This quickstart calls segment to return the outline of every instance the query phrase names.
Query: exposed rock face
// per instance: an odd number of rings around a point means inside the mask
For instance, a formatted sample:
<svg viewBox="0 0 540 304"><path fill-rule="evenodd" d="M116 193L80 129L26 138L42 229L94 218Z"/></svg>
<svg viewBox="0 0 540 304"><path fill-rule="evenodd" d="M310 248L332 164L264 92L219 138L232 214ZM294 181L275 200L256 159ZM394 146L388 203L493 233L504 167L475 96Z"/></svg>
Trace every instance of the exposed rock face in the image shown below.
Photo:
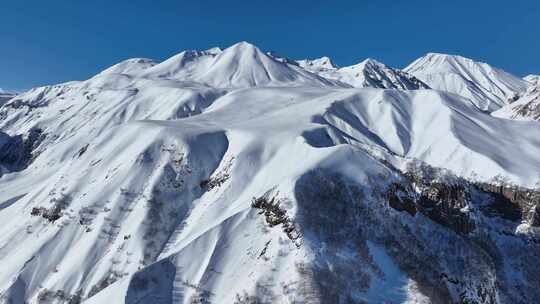
<svg viewBox="0 0 540 304"><path fill-rule="evenodd" d="M530 219L530 222L532 226L539 227L540 225L540 208L538 205L531 209L532 213L532 215Z"/></svg>
<svg viewBox="0 0 540 304"><path fill-rule="evenodd" d="M252 198L252 208L258 209L260 210L259 214L264 215L267 224L271 227L281 225L283 231L287 237L289 239L294 243L296 247L301 247L301 236L296 225L286 213L286 212L280 205L284 204L283 199L279 199L276 195L272 195L272 191L270 191L258 198Z"/></svg>
<svg viewBox="0 0 540 304"><path fill-rule="evenodd" d="M477 253L483 255L482 261L489 270L491 279L495 280L494 285L485 285L473 287L476 291L475 295L463 295L458 302L465 303L505 303L522 297L531 300L540 295L536 293L525 296L530 290L529 285L540 283L533 273L540 271L537 265L540 254L539 203L540 191L513 186L484 183L474 183L455 176L448 172L422 164L415 164L404 174L396 170L397 175L401 176L400 181L391 183L384 194L389 206L417 225L425 218L456 234L446 236L439 240L446 242L454 242L455 235L460 235L465 243ZM439 278L449 286L460 289L468 283L466 277L472 275L472 269L463 269L463 273L457 276L442 271ZM403 251L411 251L411 245L404 242L418 243L422 237L415 235L409 240L403 236L399 236L399 243L404 245ZM401 259L402 252L395 258L405 270L410 268ZM427 258L427 249L423 248L419 254ZM428 285L437 286L436 281L428 280ZM519 272L523 280L513 278ZM418 261L419 264L426 265L424 261ZM507 284L511 284L512 288L506 288ZM440 285L437 290L445 290ZM461 256L461 263L466 256ZM437 242L431 242L430 247Z"/></svg>
<svg viewBox="0 0 540 304"><path fill-rule="evenodd" d="M418 202L423 198L428 199L458 198L461 192L455 189L448 192L446 188L434 186L421 195L415 192L410 184L405 185L409 180L404 176L401 184L393 183L388 189L397 189L398 197L388 197L376 190L359 187L342 176L319 170L305 176L298 181L296 196L299 206L298 220L301 224L304 235L304 246L311 248L314 253L313 260L307 262L301 266L306 274L305 280L310 292L324 303L355 303L350 290L367 290L373 280L378 278L371 273L382 273L373 261L373 246L383 246L402 271L415 281L420 292L430 298L433 303L497 303L498 293L496 286L495 268L490 257L460 233L455 233L454 229L468 230L450 222L452 229L447 229L445 224L440 224L423 216L417 216L425 210ZM382 207L388 202L401 207L404 212L397 212L391 208ZM350 274L347 280L337 274L345 272ZM435 188L439 189L441 193L435 194ZM348 271L339 269L356 269L352 272ZM429 226L429 233L424 229Z"/></svg>
<svg viewBox="0 0 540 304"><path fill-rule="evenodd" d="M0 303L63 303L83 300L85 304L198 303L536 303L540 296L540 229L522 221L539 209L526 195L509 195L506 190L486 189L442 170L421 165L399 172L412 158L468 176L479 170L479 181L498 174L523 186L534 184L540 170L540 130L531 129L534 124L493 119L460 97L433 90L406 91L389 75L398 75L365 62L366 73L349 73L363 87L365 80L394 89L346 89L288 62L269 57L244 43L229 51L185 52L161 65L137 60L88 80L29 91L0 107L2 164L17 170L0 177ZM539 222L534 215L529 223Z"/></svg>
<svg viewBox="0 0 540 304"><path fill-rule="evenodd" d="M487 210L504 218L514 221L526 220L531 226L540 227L540 207L540 191L516 186L514 185L500 185L484 183L476 183L477 187L482 191L490 193L493 199L492 203Z"/></svg>
<svg viewBox="0 0 540 304"><path fill-rule="evenodd" d="M28 166L37 155L36 149L41 143L45 137L45 135L41 129L37 128L33 128L27 134L21 135L11 136L0 132L0 167L6 168L9 171L17 171L22 170Z"/></svg>
<svg viewBox="0 0 540 304"><path fill-rule="evenodd" d="M467 184L455 183L444 183L426 177L431 175L424 172L418 172L412 171L405 174L406 183L393 183L386 193L390 206L399 211L405 211L413 216L418 212L429 218L435 222L450 228L460 234L467 234L474 229L474 221L469 217L468 207L471 201L471 197L470 190Z"/></svg>
<svg viewBox="0 0 540 304"><path fill-rule="evenodd" d="M538 227L540 223L540 191L511 185L490 183L474 183L450 174L451 178L445 181L429 178L449 172L439 173L436 169L423 164L405 173L406 183L395 183L391 185L386 193L390 206L399 211L405 211L413 216L419 212L436 222L448 227L461 234L466 234L474 230L474 221L469 217L474 199L478 200L477 205L484 214L491 217L499 217L517 223L524 221L534 227Z"/></svg>
<svg viewBox="0 0 540 304"><path fill-rule="evenodd" d="M498 117L521 120L529 120L540 121L540 84L536 82L533 86L532 84L525 93L511 101L513 102L506 106L495 112L494 111L494 116Z"/></svg>
<svg viewBox="0 0 540 304"><path fill-rule="evenodd" d="M305 60L298 62L300 66L310 71L329 79L337 80L341 82L358 88L365 87L404 90L408 90L429 89L429 86L414 76L403 71L389 67L382 63L370 58L363 61L355 65L339 68L332 64L329 58L323 56L323 58L311 61Z"/></svg>
<svg viewBox="0 0 540 304"><path fill-rule="evenodd" d="M469 205L470 199L470 195L467 189L460 185L448 185L441 183L434 183L426 185L422 185L421 195L418 203L422 212L436 222L450 227L459 233L464 234L471 232L474 228L474 223L470 218L468 211L464 210Z"/></svg>

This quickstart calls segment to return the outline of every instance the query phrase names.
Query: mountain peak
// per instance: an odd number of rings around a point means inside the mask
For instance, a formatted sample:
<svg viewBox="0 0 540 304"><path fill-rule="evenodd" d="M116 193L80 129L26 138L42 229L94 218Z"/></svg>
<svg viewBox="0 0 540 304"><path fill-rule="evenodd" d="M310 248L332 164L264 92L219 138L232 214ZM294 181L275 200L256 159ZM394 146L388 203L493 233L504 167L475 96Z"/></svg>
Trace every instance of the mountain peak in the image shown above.
<svg viewBox="0 0 540 304"><path fill-rule="evenodd" d="M529 83L533 85L538 86L540 85L540 75L537 75L532 74L525 76L523 79Z"/></svg>
<svg viewBox="0 0 540 304"><path fill-rule="evenodd" d="M501 119L481 112L465 97L430 89L416 77L370 58L349 67L337 68L327 56L308 62L322 69L314 72L262 51L243 41L225 49L186 50L160 63L140 57L123 61L103 75L92 79L31 89L4 103L0 94L0 290L1 303L169 304L188 303L439 303L535 303L540 296L538 274L540 214L538 182L540 167L540 129L537 125ZM490 92L489 80L497 86L508 82L498 70L455 63L455 70L435 76L450 89L472 84L469 92ZM540 92L529 86L528 94L511 104L510 118L540 119Z"/></svg>
<svg viewBox="0 0 540 304"><path fill-rule="evenodd" d="M357 64L348 67L336 68L333 64L332 68L323 68L321 64L329 61L329 57L323 57L315 60L306 60L298 61L301 67L305 69L318 74L328 79L337 80L345 84L360 88L367 87L387 89L412 90L417 89L427 89L429 87L411 75L397 69L393 69L378 61L372 58L368 58Z"/></svg>
<svg viewBox="0 0 540 304"><path fill-rule="evenodd" d="M446 53L434 52L427 52L424 57L462 57L460 56Z"/></svg>
<svg viewBox="0 0 540 304"><path fill-rule="evenodd" d="M257 86L296 85L334 86L339 85L321 77L312 74L297 66L264 53L256 46L243 40L223 50L215 48L204 51L188 50L180 53L153 67L146 70L141 76L154 79L158 78L182 81L190 81L221 88L241 88Z"/></svg>
<svg viewBox="0 0 540 304"><path fill-rule="evenodd" d="M424 82L432 88L464 96L469 99L480 109L484 111L491 112L496 110L507 104L517 96L526 90L527 85L526 81L500 69L491 66L485 63L461 56L438 53L429 53L424 56L417 59L403 70L415 76Z"/></svg>
<svg viewBox="0 0 540 304"><path fill-rule="evenodd" d="M272 58L263 52L256 46L252 44L245 41L242 41L231 46L225 49L219 53L216 59L217 61L221 61L226 58L237 58L237 57L241 58L244 56L248 56L244 59L248 60L245 62L237 62L240 64L244 64L253 59L260 58L267 58L272 61Z"/></svg>
<svg viewBox="0 0 540 304"><path fill-rule="evenodd" d="M223 50L219 47L215 47L208 49L203 52L205 52L209 54L214 54L216 55L222 52Z"/></svg>
<svg viewBox="0 0 540 304"><path fill-rule="evenodd" d="M371 58L367 58L359 63L358 66L362 65L363 66L375 66L386 67L386 65L380 62L375 59Z"/></svg>
<svg viewBox="0 0 540 304"><path fill-rule="evenodd" d="M232 46L226 49L225 50L225 51L230 50L228 51L234 50L238 50L256 52L261 52L259 48L253 44L250 43L246 41L242 41L232 45Z"/></svg>
<svg viewBox="0 0 540 304"><path fill-rule="evenodd" d="M338 68L338 67L332 60L332 59L326 56L324 56L319 58L313 59L308 59L298 60L297 62L301 67L305 69L313 72L317 72L325 70L334 70Z"/></svg>
<svg viewBox="0 0 540 304"><path fill-rule="evenodd" d="M443 71L454 71L459 68L458 65L464 65L468 66L477 65L485 65L485 63L473 61L472 59L461 56L441 53L430 52L416 60L407 67L404 70L410 73L417 72L428 68L433 69L437 69Z"/></svg>

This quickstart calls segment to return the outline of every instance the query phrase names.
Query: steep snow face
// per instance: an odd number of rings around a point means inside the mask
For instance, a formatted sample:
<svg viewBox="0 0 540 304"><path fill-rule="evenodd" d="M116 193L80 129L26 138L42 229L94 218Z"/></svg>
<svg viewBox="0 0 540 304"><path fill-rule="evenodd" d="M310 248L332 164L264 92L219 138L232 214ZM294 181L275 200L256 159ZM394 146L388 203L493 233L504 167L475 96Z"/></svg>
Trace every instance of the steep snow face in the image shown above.
<svg viewBox="0 0 540 304"><path fill-rule="evenodd" d="M540 82L538 82L538 79L529 79L536 82L529 87L526 93L523 94L518 100L513 103L506 106L492 113L493 116L497 117L520 120L531 120L540 121Z"/></svg>
<svg viewBox="0 0 540 304"><path fill-rule="evenodd" d="M424 89L429 89L427 85L415 77L405 72L391 68L373 59L367 59L360 63L352 66L340 68L318 68L316 64L314 71L325 78L337 80L357 88L367 87L389 89L407 90Z"/></svg>
<svg viewBox="0 0 540 304"><path fill-rule="evenodd" d="M484 111L492 112L513 101L527 89L527 82L502 70L493 67L485 63L477 62L470 59L458 56L434 53L430 53L425 56L418 59L403 70L417 77L434 89L441 90L457 94L465 97L471 99L478 108Z"/></svg>
<svg viewBox="0 0 540 304"><path fill-rule="evenodd" d="M538 181L538 174L528 168L530 165L539 169L539 158L535 155L540 152L535 137L539 135L533 130L525 132L525 128L534 128L534 124L522 125L480 114L471 103L464 99L450 94L444 94L430 90L410 91L406 94L395 91L379 91L373 96L360 95L361 102L350 102L348 97L342 102L335 102L322 117L343 141L352 144L358 143L382 147L393 154L410 159L419 159L435 167L444 167L464 177L486 181L498 176L504 176L511 179L517 184L532 186ZM507 155L520 155L520 159L511 159ZM518 135L520 131L527 133Z"/></svg>
<svg viewBox="0 0 540 304"><path fill-rule="evenodd" d="M102 73L88 80L33 89L16 97L0 108L0 241L0 298L2 302L29 303L264 303L531 303L540 296L536 275L540 270L539 229L529 217L504 218L494 209L501 198L481 191L468 181L487 182L501 178L518 185L532 187L537 183L540 170L540 132L535 123L506 120L483 114L468 99L441 91L362 88L345 88L290 63L280 62L243 43L231 49L185 52L154 66ZM417 163L439 167L440 176L427 176L435 185L425 194L420 192L419 177L401 173ZM498 208L514 210L511 203ZM298 71L284 75L279 71Z"/></svg>

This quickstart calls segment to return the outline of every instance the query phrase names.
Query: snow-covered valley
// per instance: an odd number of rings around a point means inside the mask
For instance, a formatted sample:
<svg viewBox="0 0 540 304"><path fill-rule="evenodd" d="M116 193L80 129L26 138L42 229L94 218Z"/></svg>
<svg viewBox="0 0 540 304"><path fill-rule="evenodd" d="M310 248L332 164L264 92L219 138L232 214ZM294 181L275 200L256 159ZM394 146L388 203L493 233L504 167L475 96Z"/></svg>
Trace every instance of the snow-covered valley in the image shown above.
<svg viewBox="0 0 540 304"><path fill-rule="evenodd" d="M463 57L429 53L402 71L370 59L350 67L337 68L329 58L296 61L273 56L244 41L222 50L185 51L162 62L140 58L126 60L89 79L31 89L0 104L0 298L5 303L471 303L534 303L540 296L540 132L538 122L497 114L534 94L533 82Z"/></svg>

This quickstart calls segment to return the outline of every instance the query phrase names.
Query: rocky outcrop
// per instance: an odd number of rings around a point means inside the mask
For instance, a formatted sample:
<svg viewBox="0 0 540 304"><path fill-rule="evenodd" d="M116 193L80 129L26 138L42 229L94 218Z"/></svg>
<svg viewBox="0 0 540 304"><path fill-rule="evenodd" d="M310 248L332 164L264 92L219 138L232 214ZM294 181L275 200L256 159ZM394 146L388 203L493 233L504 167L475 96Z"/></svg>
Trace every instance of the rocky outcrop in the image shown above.
<svg viewBox="0 0 540 304"><path fill-rule="evenodd" d="M273 195L271 190L260 197L252 199L251 207L260 210L259 214L264 215L267 224L271 227L281 225L283 231L289 240L290 239L298 249L301 245L301 234L297 226L291 218L287 214L286 210L281 206L284 199L278 199L277 194Z"/></svg>
<svg viewBox="0 0 540 304"><path fill-rule="evenodd" d="M425 189L420 191L413 186L413 181L398 172L395 177L381 176L385 180L397 178L401 181L393 183L386 189L366 188L343 176L327 171L317 170L303 176L296 184L295 197L298 203L296 218L304 233L304 247L311 248L314 253L313 260L305 262L302 269L311 292L315 292L321 303L356 303L350 292L366 291L377 282L379 275L385 272L373 261L377 254L373 247L382 248L408 277L417 284L417 289L434 303L497 303L496 280L492 274L496 271L490 257L468 236L453 230L467 231L466 227L459 227L459 221L450 217L446 225L453 225L450 230L421 214L428 214L429 208L421 206L429 199L438 202L447 199L459 200L462 193L460 187L449 189L436 185L425 184ZM386 198L403 212L397 212L384 207ZM444 214L442 205L432 209ZM368 303L380 303L374 299ZM374 178L373 184L378 184Z"/></svg>
<svg viewBox="0 0 540 304"><path fill-rule="evenodd" d="M474 221L470 218L467 208L470 202L470 194L468 188L458 183L454 184L448 184L441 182L426 180L419 175L412 173L408 173L404 183L392 183L386 193L390 207L400 211L404 211L415 217L417 211L435 222L451 229L460 234L467 234L474 229Z"/></svg>
<svg viewBox="0 0 540 304"><path fill-rule="evenodd" d="M512 221L517 221L524 220L532 226L540 227L540 191L517 186L516 185L502 184L476 183L476 187L482 191L490 194L492 201L484 210L491 215L496 215Z"/></svg>
<svg viewBox="0 0 540 304"><path fill-rule="evenodd" d="M437 223L447 227L461 234L467 234L474 230L475 224L470 215L470 209L476 206L486 215L490 217L498 217L515 222L525 221L532 226L540 227L540 191L508 184L488 183L475 183L456 176L446 171L434 168L424 164L416 164L408 169L402 182L390 184L386 192L389 206L396 210L406 212L413 216L418 212ZM478 197L474 203L473 196Z"/></svg>
<svg viewBox="0 0 540 304"><path fill-rule="evenodd" d="M10 136L0 132L0 139L4 139L0 143L0 167L8 168L8 171L19 171L24 169L38 156L37 149L38 147L46 136L40 128L33 128L27 133L22 135Z"/></svg>

